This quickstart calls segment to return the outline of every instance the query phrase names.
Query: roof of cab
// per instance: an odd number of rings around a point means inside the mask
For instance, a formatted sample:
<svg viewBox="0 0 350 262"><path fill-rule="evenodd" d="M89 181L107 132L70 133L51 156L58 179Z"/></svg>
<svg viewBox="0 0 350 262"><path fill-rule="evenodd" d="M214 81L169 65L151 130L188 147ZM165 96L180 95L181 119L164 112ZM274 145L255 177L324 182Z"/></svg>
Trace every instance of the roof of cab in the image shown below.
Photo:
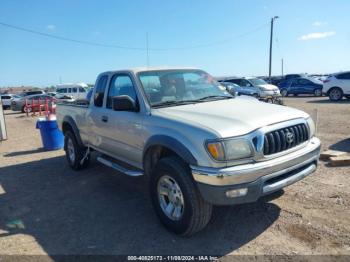
<svg viewBox="0 0 350 262"><path fill-rule="evenodd" d="M140 67L128 69L120 70L112 70L101 73L103 74L110 73L127 72L131 72L135 74L139 73L140 72L154 71L169 70L199 70L198 68L192 67L172 67L162 66L160 67Z"/></svg>

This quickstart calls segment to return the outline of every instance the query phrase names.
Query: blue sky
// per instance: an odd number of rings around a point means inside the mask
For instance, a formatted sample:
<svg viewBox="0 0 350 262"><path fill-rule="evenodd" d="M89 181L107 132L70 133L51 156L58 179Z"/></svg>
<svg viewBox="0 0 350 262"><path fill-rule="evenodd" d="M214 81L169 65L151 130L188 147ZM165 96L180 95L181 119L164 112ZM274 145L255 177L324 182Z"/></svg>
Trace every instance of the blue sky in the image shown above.
<svg viewBox="0 0 350 262"><path fill-rule="evenodd" d="M110 45L145 48L147 32L150 48L168 48L191 47L209 44L209 46L177 50L149 51L149 62L151 66L193 66L202 68L214 75L268 75L269 25L270 18L276 14L280 17L275 24L273 64L272 74L281 74L281 57L285 62L285 73L328 73L350 69L350 0L344 0L293 0L288 1L270 0L241 1L231 0L179 0L175 1L147 0L118 1L94 0L31 0L0 0L0 22L64 37ZM0 26L0 86L28 85L41 86L58 84L61 76L62 82L86 82L93 83L97 74L107 70L143 66L147 64L146 50L130 50L93 46L61 41Z"/></svg>

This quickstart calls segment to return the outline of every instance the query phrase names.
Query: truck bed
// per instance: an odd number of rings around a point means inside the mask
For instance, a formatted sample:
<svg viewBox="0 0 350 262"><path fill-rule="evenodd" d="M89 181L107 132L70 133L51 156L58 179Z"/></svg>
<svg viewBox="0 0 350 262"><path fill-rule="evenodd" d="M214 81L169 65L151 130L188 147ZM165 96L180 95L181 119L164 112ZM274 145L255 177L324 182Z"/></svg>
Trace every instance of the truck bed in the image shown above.
<svg viewBox="0 0 350 262"><path fill-rule="evenodd" d="M62 128L62 123L65 117L67 118L71 118L76 125L79 129L80 134L81 138L84 143L87 143L88 139L88 133L89 133L87 129L88 127L86 116L89 106L88 102L85 100L86 101L81 101L77 100L79 101L69 102L61 102L57 103L56 111L57 121L60 128Z"/></svg>

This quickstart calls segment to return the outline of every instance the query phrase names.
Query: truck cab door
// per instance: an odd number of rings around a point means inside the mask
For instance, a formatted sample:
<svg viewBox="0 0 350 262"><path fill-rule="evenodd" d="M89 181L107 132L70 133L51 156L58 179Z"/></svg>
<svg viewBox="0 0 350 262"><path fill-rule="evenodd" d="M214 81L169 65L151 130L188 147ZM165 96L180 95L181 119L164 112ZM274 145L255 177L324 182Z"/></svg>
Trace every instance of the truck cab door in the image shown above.
<svg viewBox="0 0 350 262"><path fill-rule="evenodd" d="M136 93L133 81L131 76L127 74L115 74L112 78L106 90L107 90L105 105L100 116L100 131L102 142L101 147L101 151L115 158L135 166L142 162L143 145L142 124L143 115L139 112L119 111L113 111L112 98L116 96L125 95L130 96L137 103L138 99Z"/></svg>

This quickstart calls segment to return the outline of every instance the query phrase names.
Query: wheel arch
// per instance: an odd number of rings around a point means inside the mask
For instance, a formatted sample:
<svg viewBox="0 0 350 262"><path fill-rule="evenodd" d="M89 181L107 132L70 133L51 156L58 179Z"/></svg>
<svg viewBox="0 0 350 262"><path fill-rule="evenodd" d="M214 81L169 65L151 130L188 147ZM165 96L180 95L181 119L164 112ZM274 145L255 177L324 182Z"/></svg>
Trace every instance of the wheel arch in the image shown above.
<svg viewBox="0 0 350 262"><path fill-rule="evenodd" d="M169 136L163 135L155 135L150 138L147 142L144 148L143 159L143 167L146 175L149 175L153 167L154 167L158 160L164 157L172 155L178 156L184 162L190 165L198 165L197 159L193 155L188 148L176 139Z"/></svg>
<svg viewBox="0 0 350 262"><path fill-rule="evenodd" d="M62 125L62 131L64 135L68 130L73 132L77 140L77 142L79 146L83 146L83 144L82 139L81 139L79 130L74 120L71 116L66 116L63 118Z"/></svg>

